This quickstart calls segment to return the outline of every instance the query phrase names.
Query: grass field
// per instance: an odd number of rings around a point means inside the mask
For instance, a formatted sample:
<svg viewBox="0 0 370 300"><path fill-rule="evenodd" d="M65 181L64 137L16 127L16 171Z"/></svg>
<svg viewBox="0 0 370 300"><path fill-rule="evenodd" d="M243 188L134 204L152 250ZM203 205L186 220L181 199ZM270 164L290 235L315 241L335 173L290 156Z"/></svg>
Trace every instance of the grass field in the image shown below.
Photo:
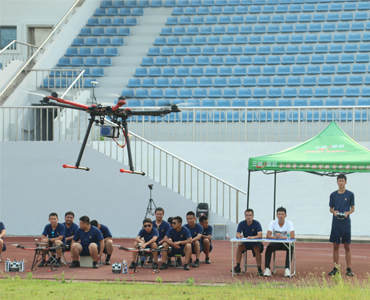
<svg viewBox="0 0 370 300"><path fill-rule="evenodd" d="M0 299L7 299L124 299L221 299L239 299L243 298L254 299L370 299L370 275L366 280L359 282L355 279L345 280L339 275L329 279L314 277L299 281L294 284L271 283L265 282L255 285L246 283L223 285L197 285L192 278L188 278L183 284L164 284L159 276L154 284L132 283L123 282L118 278L113 282L79 282L75 280L66 281L62 273L62 278L55 276L54 281L33 279L30 272L27 279L21 279L17 276L8 278L3 272L0 282Z"/></svg>

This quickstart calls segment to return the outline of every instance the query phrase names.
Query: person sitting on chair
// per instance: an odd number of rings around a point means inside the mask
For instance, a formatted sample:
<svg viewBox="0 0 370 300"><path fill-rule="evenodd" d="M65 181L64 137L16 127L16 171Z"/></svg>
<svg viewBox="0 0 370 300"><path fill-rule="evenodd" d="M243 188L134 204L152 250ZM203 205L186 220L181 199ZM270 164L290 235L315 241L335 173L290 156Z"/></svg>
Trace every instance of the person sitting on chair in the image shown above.
<svg viewBox="0 0 370 300"><path fill-rule="evenodd" d="M268 239L277 239L282 240L287 239L287 234L290 233L290 238L293 239L295 238L293 223L291 221L285 220L286 216L286 209L283 207L279 207L277 210L277 220L271 221L268 230L266 237ZM289 244L285 243L277 243L271 242L268 246L266 250L265 257L265 269L264 276L271 276L270 266L271 258L272 253L277 250L281 250L286 251L286 255L285 268L284 276L287 277L291 276L291 271L289 268L289 258L289 251ZM292 248L291 255L293 255L293 246Z"/></svg>
<svg viewBox="0 0 370 300"><path fill-rule="evenodd" d="M69 268L76 268L81 266L79 260L80 256L91 256L93 260L93 268L98 268L98 262L101 257L103 253L104 247L104 240L102 235L99 229L94 226L90 225L90 220L88 216L83 216L79 218L80 223L80 227L75 233L72 242L71 247L71 251L73 255L73 261Z"/></svg>
<svg viewBox="0 0 370 300"><path fill-rule="evenodd" d="M53 212L49 214L49 220L50 224L47 224L44 229L41 238L41 243L47 244L50 247L57 246L61 246L65 241L65 226L57 221L59 221L57 213ZM55 267L60 267L61 265L62 249L55 250L57 256L56 261L54 264ZM52 261L47 262L45 261L46 253L44 253L43 258L38 267L43 267Z"/></svg>
<svg viewBox="0 0 370 300"><path fill-rule="evenodd" d="M181 256L185 255L185 259L184 270L190 270L189 266L189 262L191 254L191 247L192 239L190 231L186 227L182 226L182 218L179 216L175 216L172 221L172 228L169 229L165 236L163 245L165 249L169 246L173 247L172 248L168 255L166 250L162 252L163 260L164 262L160 268L162 270L167 269L167 262L166 264L167 255L172 256L176 254L180 254Z"/></svg>
<svg viewBox="0 0 370 300"><path fill-rule="evenodd" d="M4 251L6 251L6 246L3 240L4 235L5 237L6 232L5 227L3 223L4 222L0 222L0 262L2 261L1 257L1 253Z"/></svg>
<svg viewBox="0 0 370 300"><path fill-rule="evenodd" d="M253 209L248 208L245 212L245 220L240 222L237 229L236 238L240 239L244 237L244 238L249 239L262 239L262 227L260 223L256 220L254 220L254 213ZM243 242L238 244L236 258L237 264L234 268L234 273L241 273L240 265L243 253L248 250L252 250L253 255L256 259L258 270L257 274L260 276L264 276L261 267L261 254L264 248L262 242Z"/></svg>
<svg viewBox="0 0 370 300"><path fill-rule="evenodd" d="M137 248L139 244L141 249L143 249L147 248L156 249L158 248L156 241L157 241L159 234L157 229L153 227L152 220L149 218L145 218L143 221L143 227L138 234L138 235L135 240L134 247L135 248ZM132 262L130 266L129 265L130 270L135 268L136 260L138 253L133 251L132 256ZM158 252L153 252L153 256L154 260L153 265L153 269L158 269L158 263L157 265L158 256Z"/></svg>
<svg viewBox="0 0 370 300"><path fill-rule="evenodd" d="M103 253L107 255L106 256L105 265L110 265L110 258L113 252L113 242L112 235L108 227L102 224L99 224L97 220L93 220L89 223L91 223L91 225L97 227L101 232L103 236L104 240L104 249Z"/></svg>
<svg viewBox="0 0 370 300"><path fill-rule="evenodd" d="M66 228L65 233L65 240L69 250L71 249L71 244L74 234L79 227L78 226L78 225L73 222L74 220L74 213L71 211L69 211L65 213L65 221L63 224L65 227ZM73 258L72 253L70 252L71 257L73 261Z"/></svg>
<svg viewBox="0 0 370 300"><path fill-rule="evenodd" d="M196 223L196 219L195 214L193 211L189 211L186 216L188 224L183 225L190 231L192 238L192 253L196 255L196 259L194 263L191 265L194 267L199 267L200 249L200 239L202 238L203 228L201 225Z"/></svg>
<svg viewBox="0 0 370 300"><path fill-rule="evenodd" d="M164 213L164 209L160 207L157 207L155 211L155 220L153 220L153 228L155 228L158 230L159 234L159 236L156 243L157 243L158 246L162 245L164 241L163 240L167 232L171 227L170 223L169 223L164 220L163 221Z"/></svg>
<svg viewBox="0 0 370 300"><path fill-rule="evenodd" d="M213 247L212 246L211 242L212 234L213 229L211 225L209 225L209 221L207 216L202 216L199 218L199 222L203 229L201 241L200 239L200 252L204 252L206 257L205 259L205 263L207 264L211 264L209 257L209 253L211 252Z"/></svg>

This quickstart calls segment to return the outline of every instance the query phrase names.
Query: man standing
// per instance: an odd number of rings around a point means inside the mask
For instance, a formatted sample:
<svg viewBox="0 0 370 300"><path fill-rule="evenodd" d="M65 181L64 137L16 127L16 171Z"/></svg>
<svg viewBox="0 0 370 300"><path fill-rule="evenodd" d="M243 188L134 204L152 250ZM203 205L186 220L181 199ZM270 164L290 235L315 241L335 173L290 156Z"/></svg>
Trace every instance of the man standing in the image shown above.
<svg viewBox="0 0 370 300"><path fill-rule="evenodd" d="M168 256L173 256L176 254L181 254L183 257L185 254L185 259L184 270L190 270L189 266L189 262L191 254L191 244L192 240L191 235L189 230L182 225L182 218L179 216L175 216L172 221L172 228L168 230L164 239L163 247L167 248L169 244L172 248ZM167 251L163 251L162 255L164 262L160 268L162 270L167 269L167 265L166 261L167 257Z"/></svg>
<svg viewBox="0 0 370 300"><path fill-rule="evenodd" d="M6 246L3 240L4 235L5 237L6 232L5 227L3 223L4 222L0 222L0 263L1 261L1 253L6 250Z"/></svg>
<svg viewBox="0 0 370 300"><path fill-rule="evenodd" d="M329 204L331 213L333 214L332 225L330 240L333 244L333 251L334 269L328 274L331 276L335 275L338 271L337 266L339 262L339 248L340 242L344 244L347 267L346 274L348 276L355 276L351 269L351 253L350 249L351 237L351 221L349 215L353 213L355 209L355 202L353 193L345 188L348 179L342 174L337 176L337 182L339 189L331 194Z"/></svg>
<svg viewBox="0 0 370 300"><path fill-rule="evenodd" d="M153 227L152 220L149 218L145 218L143 221L143 227L138 234L138 235L135 240L134 247L135 248L137 248L139 244L141 249L149 248L153 249L157 249L159 247L158 246L156 242L158 238L159 234L157 229ZM138 253L133 251L132 256L132 262L129 268L134 270L135 266ZM158 263L157 265L158 256L158 252L153 252L153 256L154 260L153 265L153 269L158 269Z"/></svg>
<svg viewBox="0 0 370 300"><path fill-rule="evenodd" d="M102 235L99 229L91 225L89 217L83 215L80 219L80 227L75 233L72 242L71 247L71 251L73 255L73 261L69 268L81 267L79 260L80 256L91 256L93 260L93 268L98 268L98 262L103 253L104 245L104 240Z"/></svg>
<svg viewBox="0 0 370 300"><path fill-rule="evenodd" d="M277 210L277 220L271 221L268 230L266 237L268 239L277 239L282 240L287 239L287 235L290 234L290 238L293 239L295 238L295 234L293 224L291 221L285 220L287 215L285 207L279 207ZM270 265L272 253L278 250L283 250L287 252L286 254L285 269L284 276L287 277L291 276L291 271L289 267L290 266L289 261L291 260L292 256L289 258L289 243L277 243L271 242L268 246L266 250L265 257L265 269L264 276L271 277ZM291 255L293 255L293 246L291 249Z"/></svg>
<svg viewBox="0 0 370 300"><path fill-rule="evenodd" d="M190 231L192 238L192 253L196 255L196 259L194 263L191 265L194 267L199 267L200 249L200 240L202 237L203 227L195 222L196 220L195 214L193 211L189 211L186 216L188 225L187 223L183 226L188 229Z"/></svg>
<svg viewBox="0 0 370 300"><path fill-rule="evenodd" d="M244 237L244 238L253 240L254 239L262 239L262 227L260 223L254 219L254 213L253 209L248 208L245 212L245 220L240 222L237 229L236 238L240 239ZM261 254L264 248L262 242L243 242L239 244L237 249L236 258L237 264L234 268L234 273L241 273L240 265L243 253L248 250L252 250L253 256L256 257L256 260L258 268L258 275L261 276L263 275L261 267Z"/></svg>
<svg viewBox="0 0 370 300"><path fill-rule="evenodd" d="M49 220L50 224L46 225L42 234L41 239L41 243L47 244L49 247L62 245L65 241L65 225L58 223L59 219L57 213L54 212L49 214ZM55 267L60 267L61 265L62 249L55 250L57 256L57 260L54 264ZM46 266L48 262L45 261L46 253L44 253L43 258L38 267L42 267Z"/></svg>
<svg viewBox="0 0 370 300"><path fill-rule="evenodd" d="M107 255L106 256L105 265L110 265L110 258L113 252L113 242L112 235L108 227L102 224L99 224L97 220L92 220L91 223L91 225L96 227L99 229L103 236L104 240L104 249L103 253Z"/></svg>
<svg viewBox="0 0 370 300"><path fill-rule="evenodd" d="M71 211L69 211L65 213L65 222L63 223L66 229L65 232L65 241L67 246L71 249L71 244L74 234L78 228L78 225L73 222L74 220L74 213ZM71 252L70 253L73 261L73 256Z"/></svg>
<svg viewBox="0 0 370 300"><path fill-rule="evenodd" d="M207 264L211 264L209 257L209 253L211 252L213 247L212 246L211 241L213 229L211 225L209 225L209 221L207 216L202 216L198 219L200 224L203 228L202 237L200 241L200 252L204 252L206 257L205 259L205 263Z"/></svg>

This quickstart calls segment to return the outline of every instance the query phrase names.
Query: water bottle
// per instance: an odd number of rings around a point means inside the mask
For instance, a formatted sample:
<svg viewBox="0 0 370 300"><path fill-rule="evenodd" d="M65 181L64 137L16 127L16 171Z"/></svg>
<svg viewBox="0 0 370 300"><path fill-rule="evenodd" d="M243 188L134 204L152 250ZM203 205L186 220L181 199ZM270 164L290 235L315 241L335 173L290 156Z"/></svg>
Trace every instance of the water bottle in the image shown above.
<svg viewBox="0 0 370 300"><path fill-rule="evenodd" d="M127 266L127 262L128 261L124 260L122 266L122 272L123 274L127 274L128 271Z"/></svg>
<svg viewBox="0 0 370 300"><path fill-rule="evenodd" d="M9 259L7 257L5 264L5 272L9 272L10 270L10 263L11 263Z"/></svg>
<svg viewBox="0 0 370 300"><path fill-rule="evenodd" d="M161 252L158 257L158 260L160 263L162 256Z"/></svg>
<svg viewBox="0 0 370 300"><path fill-rule="evenodd" d="M226 235L226 240L229 240L229 234L227 230Z"/></svg>
<svg viewBox="0 0 370 300"><path fill-rule="evenodd" d="M144 266L145 264L145 256L142 256L141 259L141 266Z"/></svg>
<svg viewBox="0 0 370 300"><path fill-rule="evenodd" d="M25 260L24 259L20 261L19 262L19 272L24 272Z"/></svg>
<svg viewBox="0 0 370 300"><path fill-rule="evenodd" d="M287 235L287 240L290 240L290 232L288 232Z"/></svg>

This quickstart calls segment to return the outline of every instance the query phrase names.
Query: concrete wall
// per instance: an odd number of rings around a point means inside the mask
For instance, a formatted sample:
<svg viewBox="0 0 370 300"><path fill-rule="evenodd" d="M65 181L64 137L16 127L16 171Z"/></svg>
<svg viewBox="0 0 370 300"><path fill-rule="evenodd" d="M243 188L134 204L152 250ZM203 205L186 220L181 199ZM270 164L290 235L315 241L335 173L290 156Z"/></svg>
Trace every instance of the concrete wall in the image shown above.
<svg viewBox="0 0 370 300"><path fill-rule="evenodd" d="M277 207L282 206L286 207L288 211L288 218L294 223L297 234L323 235L330 235L332 216L329 211L329 194L337 189L336 178L324 177L301 172L288 172L277 175ZM297 145L297 143L282 142L278 143L245 143L231 142L227 143L215 142L155 142L157 145L241 189L247 192L248 170L248 159L252 157L271 154L288 148ZM273 193L274 179L273 175L265 175L261 172L253 172L251 176L250 205L255 211L255 218L260 221L265 232L273 216ZM367 225L368 212L370 211L370 203L368 193L368 185L370 178L370 174L350 174L348 178L347 188L355 193L355 213L351 215L353 236L370 236L370 232ZM360 143L369 149L370 143ZM244 207L246 207L246 199L244 199Z"/></svg>
<svg viewBox="0 0 370 300"><path fill-rule="evenodd" d="M87 146L81 166L87 166L91 168L89 172L77 170L63 169L62 164L66 163L71 165L75 163L81 144L80 142L0 142L0 220L5 223L8 235L40 235L44 227L48 222L48 214L54 211L58 213L60 220L64 220L64 213L69 210L75 211L77 224L80 216L87 215L92 219L96 219L110 228L114 237L135 237L142 225L142 221L145 215L149 200L149 193L148 184L154 184L152 196L156 205L165 208L165 217L180 215L186 223L185 216L187 211L191 210L195 211L197 205L163 186L154 182L146 177L120 173L118 169L125 167L118 162ZM236 225L211 212L210 217L210 223L226 223L231 236L236 230Z"/></svg>

